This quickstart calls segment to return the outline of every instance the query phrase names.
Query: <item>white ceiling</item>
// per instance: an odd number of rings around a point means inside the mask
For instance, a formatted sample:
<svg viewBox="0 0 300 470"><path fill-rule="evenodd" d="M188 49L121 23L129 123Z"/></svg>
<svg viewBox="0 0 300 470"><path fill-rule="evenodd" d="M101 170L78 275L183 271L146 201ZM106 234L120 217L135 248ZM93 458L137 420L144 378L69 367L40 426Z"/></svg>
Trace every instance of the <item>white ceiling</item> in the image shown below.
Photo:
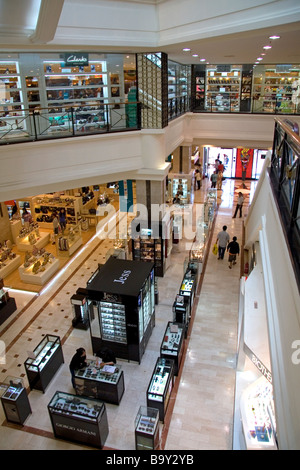
<svg viewBox="0 0 300 470"><path fill-rule="evenodd" d="M202 57L212 64L232 63L230 64L254 63L262 52L266 52L262 63L300 63L300 0L267 0L263 1L251 0L262 8L268 8L272 19L264 22L269 27L256 29L252 16L247 23L247 18L243 16L234 17L241 12L234 12L216 18L214 27L197 29L198 23L206 27L212 16L202 22L193 22L190 17L182 20L182 26L175 22L170 10L170 21L173 27L167 28L166 8L180 5L177 0L19 0L0 0L0 47L2 51L29 49L44 50L74 49L79 50L97 50L103 52L123 52L159 51L166 52L171 60L188 64L199 64ZM285 12L280 22L280 9L277 16L271 14L272 8L278 4ZM279 34L281 39L274 41L268 39L271 34ZM208 0L188 0L196 5L203 4ZM265 51L262 47L272 42L272 49ZM246 13L244 0L240 0L241 8ZM226 22L232 26L235 21L239 26L228 28ZM189 23L194 34L187 34ZM190 47L191 51L183 52L183 47ZM37 24L40 5L42 6L39 22ZM224 0L213 0L223 6ZM110 10L114 12L114 19L109 14ZM263 21L257 21L257 26L261 25ZM92 14L98 19L93 22ZM139 21L134 21L139 13ZM157 8L161 8L159 17ZM44 33L38 33L39 28ZM229 22L228 17L234 18ZM194 58L192 54L199 54Z"/></svg>

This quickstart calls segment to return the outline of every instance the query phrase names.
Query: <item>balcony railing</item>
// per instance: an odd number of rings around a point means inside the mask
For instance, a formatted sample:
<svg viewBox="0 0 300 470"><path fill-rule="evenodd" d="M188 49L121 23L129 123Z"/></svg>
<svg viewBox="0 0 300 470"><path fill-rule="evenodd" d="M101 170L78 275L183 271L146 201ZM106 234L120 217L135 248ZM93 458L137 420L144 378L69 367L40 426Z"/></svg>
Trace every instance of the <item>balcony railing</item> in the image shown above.
<svg viewBox="0 0 300 470"><path fill-rule="evenodd" d="M270 172L270 179L275 199L276 199L278 208L290 253L299 289L300 291L300 206L299 202L300 196L300 144L299 129L298 125L290 120L276 117L273 147Z"/></svg>
<svg viewBox="0 0 300 470"><path fill-rule="evenodd" d="M48 108L36 108L32 110L8 111L2 114L0 118L0 144L5 144L68 137L132 130L137 130L141 128L140 121L140 103L136 102L116 103L103 104L102 102L98 102L85 106L65 106L58 104L53 105Z"/></svg>

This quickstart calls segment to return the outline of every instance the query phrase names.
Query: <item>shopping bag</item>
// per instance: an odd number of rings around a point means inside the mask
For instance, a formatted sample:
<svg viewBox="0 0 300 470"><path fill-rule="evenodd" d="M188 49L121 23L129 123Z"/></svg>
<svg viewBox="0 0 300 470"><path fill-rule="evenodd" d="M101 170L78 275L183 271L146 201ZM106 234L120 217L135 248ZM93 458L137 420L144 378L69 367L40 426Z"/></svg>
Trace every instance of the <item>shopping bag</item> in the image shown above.
<svg viewBox="0 0 300 470"><path fill-rule="evenodd" d="M217 255L218 251L218 245L215 243L213 246L212 253L215 255Z"/></svg>

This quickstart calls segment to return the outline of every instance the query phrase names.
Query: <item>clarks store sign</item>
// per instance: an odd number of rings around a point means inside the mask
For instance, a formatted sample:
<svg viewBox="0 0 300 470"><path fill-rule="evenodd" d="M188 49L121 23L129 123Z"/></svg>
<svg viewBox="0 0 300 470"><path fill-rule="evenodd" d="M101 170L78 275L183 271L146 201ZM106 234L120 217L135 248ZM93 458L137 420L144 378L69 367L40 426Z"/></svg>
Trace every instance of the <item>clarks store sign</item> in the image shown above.
<svg viewBox="0 0 300 470"><path fill-rule="evenodd" d="M68 66L87 66L89 63L89 59L88 54L84 53L67 53L69 54L65 54L65 65Z"/></svg>

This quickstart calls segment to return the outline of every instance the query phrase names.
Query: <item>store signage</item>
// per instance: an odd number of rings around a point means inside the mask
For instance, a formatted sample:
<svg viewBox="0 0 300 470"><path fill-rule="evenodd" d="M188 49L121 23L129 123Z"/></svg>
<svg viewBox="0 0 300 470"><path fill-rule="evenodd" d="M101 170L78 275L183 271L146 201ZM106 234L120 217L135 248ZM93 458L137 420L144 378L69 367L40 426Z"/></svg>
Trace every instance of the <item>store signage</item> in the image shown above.
<svg viewBox="0 0 300 470"><path fill-rule="evenodd" d="M230 72L231 70L231 65L217 65L216 70L218 72Z"/></svg>
<svg viewBox="0 0 300 470"><path fill-rule="evenodd" d="M101 300L108 302L116 303L120 303L121 301L120 297L118 295L106 293L103 293L103 299Z"/></svg>
<svg viewBox="0 0 300 470"><path fill-rule="evenodd" d="M70 54L65 54L65 65L68 66L85 66L89 65L89 58L88 54L84 53L68 53Z"/></svg>
<svg viewBox="0 0 300 470"><path fill-rule="evenodd" d="M255 366L268 381L272 384L272 374L258 357L251 350L245 343L244 344L243 348L245 353L249 358L251 361Z"/></svg>
<svg viewBox="0 0 300 470"><path fill-rule="evenodd" d="M120 277L118 278L120 279L114 279L113 283L114 282L116 282L124 284L127 280L131 272L131 270L124 270Z"/></svg>

